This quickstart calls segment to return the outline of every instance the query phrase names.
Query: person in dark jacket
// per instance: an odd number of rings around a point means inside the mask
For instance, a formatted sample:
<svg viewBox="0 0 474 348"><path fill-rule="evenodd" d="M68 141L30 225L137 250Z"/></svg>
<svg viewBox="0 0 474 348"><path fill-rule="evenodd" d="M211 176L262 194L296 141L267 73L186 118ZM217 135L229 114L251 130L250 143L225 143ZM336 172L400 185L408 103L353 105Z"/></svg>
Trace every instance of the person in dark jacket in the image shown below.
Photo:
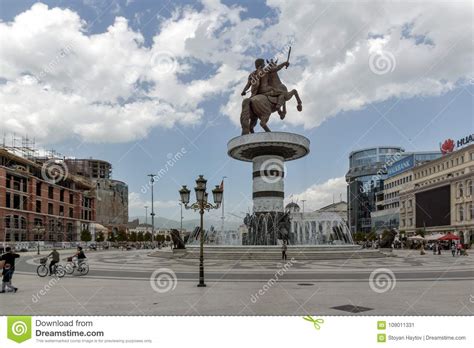
<svg viewBox="0 0 474 348"><path fill-rule="evenodd" d="M78 246L77 249L77 253L76 251L75 257L77 257L78 265L79 265L85 261L86 257L82 247Z"/></svg>
<svg viewBox="0 0 474 348"><path fill-rule="evenodd" d="M49 271L50 276L53 275L53 268L58 262L59 264L60 259L60 255L57 251L56 249L53 249L51 253L47 256L49 257L53 258L52 259L49 265Z"/></svg>
<svg viewBox="0 0 474 348"><path fill-rule="evenodd" d="M6 248L6 253L1 256L0 260L4 262L2 275L3 275L2 281L2 285L0 293L5 293L6 291L17 292L18 288L14 287L11 282L12 278L15 268L15 259L21 256L12 252L11 246Z"/></svg>

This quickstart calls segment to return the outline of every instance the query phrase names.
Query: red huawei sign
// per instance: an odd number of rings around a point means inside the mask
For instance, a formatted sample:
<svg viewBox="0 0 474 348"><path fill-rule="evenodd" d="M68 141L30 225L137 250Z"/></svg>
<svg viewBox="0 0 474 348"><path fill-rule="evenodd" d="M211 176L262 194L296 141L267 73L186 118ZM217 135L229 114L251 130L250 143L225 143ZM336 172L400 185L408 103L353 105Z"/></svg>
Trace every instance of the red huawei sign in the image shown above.
<svg viewBox="0 0 474 348"><path fill-rule="evenodd" d="M440 151L443 153L441 154L445 154L453 152L455 145L454 140L450 139L446 139L442 145L441 144Z"/></svg>

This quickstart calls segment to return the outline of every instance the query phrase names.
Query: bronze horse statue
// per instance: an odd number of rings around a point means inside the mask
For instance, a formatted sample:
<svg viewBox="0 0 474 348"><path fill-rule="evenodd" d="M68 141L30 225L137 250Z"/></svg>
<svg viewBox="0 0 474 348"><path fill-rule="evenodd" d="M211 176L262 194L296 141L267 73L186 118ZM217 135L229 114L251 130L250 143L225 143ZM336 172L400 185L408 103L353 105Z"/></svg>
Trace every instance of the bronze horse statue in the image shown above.
<svg viewBox="0 0 474 348"><path fill-rule="evenodd" d="M281 82L277 72L283 66L288 67L289 63L287 62L277 66L277 61L267 60L267 64L259 75L259 79L264 79L272 91L265 93L257 93L249 98L244 99L242 103L242 110L240 119L242 130L242 135L252 133L259 119L260 125L267 133L271 131L267 124L272 113L278 112L282 121L286 115L286 102L294 96L297 101L297 110L302 112L302 102L296 89L289 91L287 87ZM284 100L283 104L279 108L278 101L280 96ZM245 91L241 95L245 95Z"/></svg>

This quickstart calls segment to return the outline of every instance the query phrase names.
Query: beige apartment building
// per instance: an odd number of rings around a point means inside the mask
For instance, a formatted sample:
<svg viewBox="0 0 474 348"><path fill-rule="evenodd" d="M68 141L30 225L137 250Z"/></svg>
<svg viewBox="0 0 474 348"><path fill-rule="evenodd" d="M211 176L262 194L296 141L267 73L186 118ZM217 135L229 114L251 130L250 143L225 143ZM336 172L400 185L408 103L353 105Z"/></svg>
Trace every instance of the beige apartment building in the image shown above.
<svg viewBox="0 0 474 348"><path fill-rule="evenodd" d="M416 167L395 179L402 179L401 185L394 185L394 192L399 196L400 224L399 231L406 231L408 236L416 234L417 231L422 230L427 234L434 233L446 233L451 232L459 236L463 243L470 243L474 238L474 217L473 194L474 168L474 145L469 145L458 150L447 154L437 159ZM390 188L386 193L390 195Z"/></svg>

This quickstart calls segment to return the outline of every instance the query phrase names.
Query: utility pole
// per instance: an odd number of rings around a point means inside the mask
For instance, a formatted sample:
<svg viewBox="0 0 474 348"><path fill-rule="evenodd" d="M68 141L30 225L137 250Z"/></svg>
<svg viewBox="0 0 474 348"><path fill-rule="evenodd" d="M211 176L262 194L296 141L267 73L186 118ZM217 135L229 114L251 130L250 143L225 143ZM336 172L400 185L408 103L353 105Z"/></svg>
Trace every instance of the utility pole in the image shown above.
<svg viewBox="0 0 474 348"><path fill-rule="evenodd" d="M151 236L152 242L153 244L154 234L154 215L155 217L154 208L154 184L155 180L154 178L158 175L152 174L148 174L149 178L150 176L151 192L151 213L152 227Z"/></svg>
<svg viewBox="0 0 474 348"><path fill-rule="evenodd" d="M300 200L302 201L303 215L305 212L305 201L307 200Z"/></svg>

